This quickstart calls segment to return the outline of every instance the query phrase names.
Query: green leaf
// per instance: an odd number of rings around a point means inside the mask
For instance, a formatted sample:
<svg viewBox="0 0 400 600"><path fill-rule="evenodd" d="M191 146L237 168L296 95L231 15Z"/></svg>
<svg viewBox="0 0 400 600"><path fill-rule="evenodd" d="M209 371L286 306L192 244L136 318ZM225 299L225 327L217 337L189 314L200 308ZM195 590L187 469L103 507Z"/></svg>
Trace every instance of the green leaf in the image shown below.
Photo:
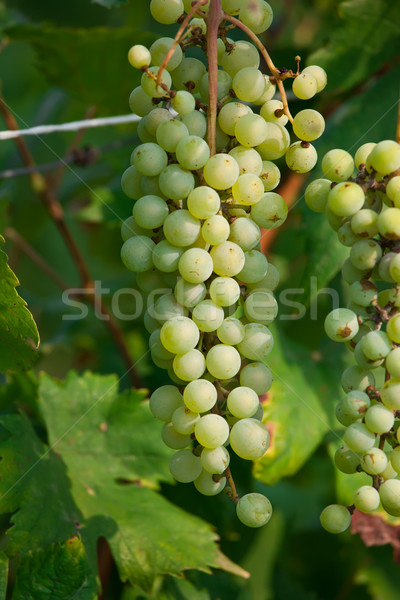
<svg viewBox="0 0 400 600"><path fill-rule="evenodd" d="M39 550L23 558L18 568L12 600L63 600L67 599L82 600L94 600L98 599L96 580L90 571L82 541L77 535L62 543L58 543Z"/></svg>
<svg viewBox="0 0 400 600"><path fill-rule="evenodd" d="M9 552L27 553L33 548L44 548L52 543L65 541L79 530L92 572L97 573L97 543L100 536L108 541L123 581L128 581L148 590L159 575L166 573L178 575L185 569L207 569L216 564L217 554L216 537L209 525L169 503L152 489L161 481L172 481L167 467L171 452L162 444L160 437L161 424L155 421L143 399L145 392L129 392L118 396L118 380L115 376L103 377L87 373L81 377L71 372L65 383L56 382L46 375L42 375L39 393L39 406L48 430L49 448L40 442L25 416L7 416L1 421L11 436L0 446L0 454L5 472L0 484L2 495L0 506L4 512L16 512L11 519L14 525L9 531Z"/></svg>
<svg viewBox="0 0 400 600"><path fill-rule="evenodd" d="M134 43L148 45L156 39L155 35L144 31L138 31L130 27L77 29L60 28L49 25L35 26L21 25L8 28L5 32L10 39L27 41L34 47L38 58L38 66L50 82L68 91L75 100L83 103L85 107L95 105L102 111L109 114L115 112L129 112L128 99L130 92L140 83L141 72L132 68L127 61L127 52ZM104 76L105 72L107 75L106 82Z"/></svg>
<svg viewBox="0 0 400 600"><path fill-rule="evenodd" d="M39 335L36 325L30 312L26 307L26 303L18 294L15 288L19 285L19 281L7 263L8 256L0 249L0 279L1 283L0 292L0 372L11 370L15 371L29 369L35 361L37 356L37 347L39 343ZM4 244L4 238L0 236L0 247Z"/></svg>
<svg viewBox="0 0 400 600"><path fill-rule="evenodd" d="M8 579L8 574L9 562L8 558L4 552L0 552L0 600L6 600L7 587Z"/></svg>
<svg viewBox="0 0 400 600"><path fill-rule="evenodd" d="M348 90L362 81L371 74L375 72L385 63L395 58L397 54L400 41L400 32L399 3L388 0L347 0L339 4L339 15L343 18L337 28L330 32L328 45L312 54L308 59L308 64L318 64L328 72L328 89Z"/></svg>
<svg viewBox="0 0 400 600"><path fill-rule="evenodd" d="M254 463L254 475L268 485L273 485L283 477L295 474L315 450L330 427L332 407L330 406L338 388L337 379L330 369L329 361L318 362L319 357L313 355L309 349L293 342L274 331L275 346L268 362L273 374L274 382L264 404L264 420L271 434L271 444L266 454Z"/></svg>

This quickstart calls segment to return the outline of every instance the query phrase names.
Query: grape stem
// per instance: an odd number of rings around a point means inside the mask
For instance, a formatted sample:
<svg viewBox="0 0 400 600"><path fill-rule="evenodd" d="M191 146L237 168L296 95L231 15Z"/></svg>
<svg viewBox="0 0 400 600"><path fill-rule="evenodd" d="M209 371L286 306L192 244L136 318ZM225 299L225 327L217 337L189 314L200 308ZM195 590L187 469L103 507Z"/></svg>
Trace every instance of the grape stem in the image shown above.
<svg viewBox="0 0 400 600"><path fill-rule="evenodd" d="M240 499L240 498L237 492L236 488L230 468L228 467L225 471L225 476L227 480L231 490L231 493L233 502L237 503Z"/></svg>
<svg viewBox="0 0 400 600"><path fill-rule="evenodd" d="M208 67L209 89L209 105L207 117L207 140L210 151L210 157L216 153L216 128L218 95L218 53L217 44L219 27L224 15L221 6L221 0L211 0L210 7L207 19L207 55Z"/></svg>
<svg viewBox="0 0 400 600"><path fill-rule="evenodd" d="M187 15L182 22L175 36L174 41L171 47L165 56L163 61L158 71L157 76L157 86L159 86L161 81L162 72L163 72L175 51L190 21L200 7L206 4L208 0L199 0L193 6Z"/></svg>
<svg viewBox="0 0 400 600"><path fill-rule="evenodd" d="M254 43L262 55L272 75L275 79L281 96L284 112L292 124L293 122L293 118L290 112L287 99L286 92L284 87L283 80L289 77L295 77L295 75L289 70L282 72L275 66L267 50L257 36L244 24L238 19L224 12L223 18L243 30Z"/></svg>

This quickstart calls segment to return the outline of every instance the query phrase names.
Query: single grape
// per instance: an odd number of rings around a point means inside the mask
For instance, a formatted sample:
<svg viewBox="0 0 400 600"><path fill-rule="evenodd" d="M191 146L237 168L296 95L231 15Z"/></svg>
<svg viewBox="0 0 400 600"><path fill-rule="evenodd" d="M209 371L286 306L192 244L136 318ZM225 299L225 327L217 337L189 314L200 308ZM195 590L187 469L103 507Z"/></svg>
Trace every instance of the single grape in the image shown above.
<svg viewBox="0 0 400 600"><path fill-rule="evenodd" d="M121 257L122 261L127 268L135 272L139 272L146 271L152 267L152 251L156 244L147 236L134 236L125 241L121 249Z"/></svg>
<svg viewBox="0 0 400 600"><path fill-rule="evenodd" d="M206 219L211 217L217 213L220 208L220 198L217 192L213 189L207 186L198 186L190 192L187 201L188 210L193 216L199 219Z"/></svg>
<svg viewBox="0 0 400 600"><path fill-rule="evenodd" d="M388 182L386 186L386 194L389 199L393 201L397 200L396 201L395 206L397 203L398 194L400 191L400 176L398 175L393 177L388 181Z"/></svg>
<svg viewBox="0 0 400 600"><path fill-rule="evenodd" d="M351 155L346 151L339 149L333 149L325 154L322 160L321 166L324 173L327 178L333 181L345 181L353 174L354 168L354 161Z"/></svg>
<svg viewBox="0 0 400 600"><path fill-rule="evenodd" d="M244 311L247 318L250 322L260 323L266 325L270 324L276 317L278 313L278 305L276 300L272 293L265 291L259 291L256 289L251 291L244 303Z"/></svg>
<svg viewBox="0 0 400 600"><path fill-rule="evenodd" d="M195 94L199 92L199 87L201 79L206 72L206 68L200 60L190 57L184 57L177 68L172 72L172 80L174 85L177 90L188 90L188 83L192 86L191 93Z"/></svg>
<svg viewBox="0 0 400 600"><path fill-rule="evenodd" d="M299 98L305 100L312 98L317 92L318 87L317 82L313 75L310 74L303 71L293 80L292 89L293 93Z"/></svg>
<svg viewBox="0 0 400 600"><path fill-rule="evenodd" d="M361 346L364 353L367 358L373 361L378 359L385 358L389 353L392 348L392 344L388 336L385 332L381 331L369 331L363 338L361 342Z"/></svg>
<svg viewBox="0 0 400 600"><path fill-rule="evenodd" d="M184 306L188 308L193 308L197 304L204 299L207 293L207 289L204 283L192 284L186 281L181 277L177 282L174 291L175 296L178 302Z"/></svg>
<svg viewBox="0 0 400 600"><path fill-rule="evenodd" d="M200 221L187 210L181 209L170 213L165 220L163 226L163 232L167 240L173 245L181 247L187 246L194 243L197 239L199 237L201 225Z"/></svg>
<svg viewBox="0 0 400 600"><path fill-rule="evenodd" d="M385 382L385 383L381 390L381 399L384 406L391 410L400 410L400 379L392 378Z"/></svg>
<svg viewBox="0 0 400 600"><path fill-rule="evenodd" d="M200 330L204 332L211 332L216 330L221 325L224 318L224 313L223 309L211 300L207 299L197 304L192 313L192 318Z"/></svg>
<svg viewBox="0 0 400 600"><path fill-rule="evenodd" d="M217 334L219 339L223 344L230 345L235 345L239 344L242 340L244 336L245 330L244 326L241 321L233 317L229 317L225 319L217 330Z"/></svg>
<svg viewBox="0 0 400 600"><path fill-rule="evenodd" d="M357 489L354 494L353 501L356 508L361 511L366 513L370 513L377 509L380 503L380 499L379 492L373 487L369 485L364 485Z"/></svg>
<svg viewBox="0 0 400 600"><path fill-rule="evenodd" d="M212 258L208 252L200 248L190 248L184 252L179 261L178 267L180 275L189 283L200 283L206 281L210 276L213 270L213 262Z"/></svg>
<svg viewBox="0 0 400 600"><path fill-rule="evenodd" d="M137 44L137 45L132 46L128 52L128 60L131 65L136 69L140 69L145 66L150 66L151 62L151 55L149 50L145 46Z"/></svg>
<svg viewBox="0 0 400 600"><path fill-rule="evenodd" d="M251 113L242 116L235 124L234 134L240 144L245 147L248 148L254 147L262 143L266 138L268 131L268 127L264 119L259 115Z"/></svg>
<svg viewBox="0 0 400 600"><path fill-rule="evenodd" d="M290 137L286 128L276 123L266 122L267 128L267 134L263 142L256 147L263 160L275 160L283 156L290 146Z"/></svg>
<svg viewBox="0 0 400 600"><path fill-rule="evenodd" d="M359 327L357 316L353 311L343 308L335 309L328 314L325 320L325 332L333 341L340 342L345 342L350 340L358 333Z"/></svg>
<svg viewBox="0 0 400 600"><path fill-rule="evenodd" d="M356 452L362 452L370 449L374 445L375 439L375 434L368 429L364 423L356 422L349 425L345 431L343 436L343 440L350 449Z"/></svg>
<svg viewBox="0 0 400 600"><path fill-rule="evenodd" d="M210 284L209 292L212 300L215 304L221 307L228 307L233 305L240 298L240 288L238 283L233 278L227 277L216 277ZM218 327L220 327L219 323Z"/></svg>
<svg viewBox="0 0 400 600"><path fill-rule="evenodd" d="M207 122L205 117L203 113L196 110L191 111L191 112L180 117L180 119L186 126L190 135L196 135L200 137L204 138L206 134Z"/></svg>
<svg viewBox="0 0 400 600"><path fill-rule="evenodd" d="M152 74L150 75L146 72L143 73L141 79L141 86L144 92L153 98L158 98L162 97L165 93L164 89L162 85L169 89L172 83L171 77L168 71L164 70L161 75L160 85L156 86L156 80L152 76L158 77L159 67L151 67L147 70Z"/></svg>
<svg viewBox="0 0 400 600"><path fill-rule="evenodd" d="M184 435L190 434L194 432L195 426L200 419L200 415L196 412L191 411L185 406L181 406L174 411L172 415L172 423L176 431Z"/></svg>
<svg viewBox="0 0 400 600"><path fill-rule="evenodd" d="M233 242L241 247L243 251L247 251L251 250L259 243L261 236L260 228L252 219L245 217L239 217L233 221L230 227L229 241Z"/></svg>
<svg viewBox="0 0 400 600"><path fill-rule="evenodd" d="M393 427L394 421L394 417L393 412L381 404L377 404L370 407L367 411L365 415L365 423L369 429L373 432L378 434L382 434L388 432Z"/></svg>
<svg viewBox="0 0 400 600"><path fill-rule="evenodd" d="M198 442L206 448L215 448L224 444L228 438L229 434L229 426L226 420L222 416L215 414L208 414L201 417L197 422L195 428L195 435Z"/></svg>
<svg viewBox="0 0 400 600"><path fill-rule="evenodd" d="M233 451L240 457L247 460L255 460L262 457L268 449L270 438L269 433L265 425L259 421L253 418L245 418L236 422L233 426L230 433L229 438L230 445Z"/></svg>
<svg viewBox="0 0 400 600"><path fill-rule="evenodd" d="M358 240L351 249L350 254L350 259L354 267L355 267L361 271L365 271L372 270L382 257L382 251L381 247L377 241L372 239Z"/></svg>
<svg viewBox="0 0 400 600"><path fill-rule="evenodd" d="M201 234L206 243L213 245L217 245L221 244L227 240L229 236L230 230L229 224L227 220L221 215L217 214L204 221L201 230Z"/></svg>
<svg viewBox="0 0 400 600"><path fill-rule="evenodd" d="M350 513L346 507L338 504L332 504L323 509L320 516L320 521L323 528L330 533L341 533L348 529L350 525L351 521L351 517Z"/></svg>
<svg viewBox="0 0 400 600"><path fill-rule="evenodd" d="M217 379L222 380L230 379L236 375L239 371L241 366L241 360L239 352L231 346L223 344L215 344L208 352L206 358L206 363L207 369L211 375Z"/></svg>
<svg viewBox="0 0 400 600"><path fill-rule="evenodd" d="M171 448L176 450L185 448L190 445L191 441L192 441L190 435L184 435L177 432L173 426L172 422L167 422L169 423L165 423L161 432L161 437L165 445Z"/></svg>
<svg viewBox="0 0 400 600"><path fill-rule="evenodd" d="M245 173L240 175L232 187L232 193L235 203L246 206L250 206L254 205L260 201L264 194L264 186L262 180L256 175L252 173Z"/></svg>
<svg viewBox="0 0 400 600"><path fill-rule="evenodd" d="M205 359L203 353L196 349L192 349L184 354L177 354L173 360L173 370L179 379L186 382L196 380L202 376L205 370Z"/></svg>
<svg viewBox="0 0 400 600"><path fill-rule="evenodd" d="M204 167L203 173L206 183L211 187L217 190L224 190L233 186L239 175L239 167L236 161L228 154L220 153L214 155L209 159Z"/></svg>
<svg viewBox="0 0 400 600"><path fill-rule="evenodd" d="M305 109L296 114L293 121L293 130L295 134L300 140L307 141L313 141L320 137L324 131L325 127L325 121L323 117L319 112L312 109Z"/></svg>
<svg viewBox="0 0 400 600"><path fill-rule="evenodd" d="M240 371L240 385L242 386L249 387L255 391L259 397L264 394L270 389L272 383L272 372L266 365L260 362L255 362L247 365Z"/></svg>
<svg viewBox="0 0 400 600"><path fill-rule="evenodd" d="M184 169L191 170L196 170L202 168L206 163L210 155L210 151L207 142L200 137L196 136L188 136L180 140L177 145L175 151L177 160Z"/></svg>
<svg viewBox="0 0 400 600"><path fill-rule="evenodd" d="M279 169L273 162L264 160L262 163L262 169L259 176L263 183L265 192L272 191L278 186L280 182L281 174Z"/></svg>
<svg viewBox="0 0 400 600"><path fill-rule="evenodd" d="M260 110L260 116L266 121L278 123L284 127L288 121L288 117L284 114L283 109L283 103L279 100L271 99L263 104Z"/></svg>
<svg viewBox="0 0 400 600"><path fill-rule="evenodd" d="M261 494L253 492L242 496L236 505L236 511L238 519L246 526L254 528L263 526L270 520L272 513L272 507L270 501L266 497Z"/></svg>
<svg viewBox="0 0 400 600"><path fill-rule="evenodd" d="M307 187L305 191L305 201L308 207L313 211L319 213L323 213L326 208L328 200L328 195L331 189L331 182L326 179L317 179L310 183Z"/></svg>
<svg viewBox="0 0 400 600"><path fill-rule="evenodd" d="M190 318L182 316L176 316L166 321L161 328L160 337L163 346L169 351L175 354L183 354L195 348L199 340L200 335L198 327Z"/></svg>
<svg viewBox="0 0 400 600"><path fill-rule="evenodd" d="M249 42L243 40L239 40L232 43L232 45L229 51L224 52L221 61L222 68L233 77L241 70L244 68L258 68L260 63L260 56L256 47ZM240 0L240 4L244 3Z"/></svg>
<svg viewBox="0 0 400 600"><path fill-rule="evenodd" d="M264 0L244 0L239 11L239 18L246 26L250 28L253 33L260 34L266 31L271 25L273 18L273 12L271 6Z"/></svg>
<svg viewBox="0 0 400 600"><path fill-rule="evenodd" d="M200 458L194 455L191 449L183 449L177 451L171 458L169 466L172 476L178 481L182 483L188 483L193 481L200 475L202 468Z"/></svg>
<svg viewBox="0 0 400 600"><path fill-rule="evenodd" d="M185 388L183 394L183 401L189 410L200 413L205 412L212 409L217 400L217 391L214 385L209 381L205 379L198 379L190 382Z"/></svg>
<svg viewBox="0 0 400 600"><path fill-rule="evenodd" d="M385 510L391 515L396 516L400 516L400 480L394 479L389 479L380 485L379 489L379 493L382 504Z"/></svg>
<svg viewBox="0 0 400 600"><path fill-rule="evenodd" d="M147 94L146 94L141 86L139 86L133 89L129 97L128 103L131 111L137 115L143 117L147 115L154 108L153 99Z"/></svg>
<svg viewBox="0 0 400 600"><path fill-rule="evenodd" d="M231 102L224 105L221 109L218 115L218 121L219 125L223 132L230 136L235 136L235 127L239 120L244 116L252 113L251 108L245 104L238 102ZM258 51L257 54L258 57Z"/></svg>
<svg viewBox="0 0 400 600"><path fill-rule="evenodd" d="M238 245L229 241L227 241L212 248L210 254L213 264L213 269L216 274L225 277L231 277L237 275L243 267L245 263L245 259L243 251Z"/></svg>
<svg viewBox="0 0 400 600"><path fill-rule="evenodd" d="M219 446L215 448L204 448L200 456L201 461L203 469L209 473L214 474L222 474L226 469L229 465L230 459L229 453L224 446Z"/></svg>
<svg viewBox="0 0 400 600"><path fill-rule="evenodd" d="M226 484L226 478L224 477L215 481L214 477L215 476L203 469L201 473L194 482L196 489L202 494L208 496L213 496L218 494L225 488Z"/></svg>
<svg viewBox="0 0 400 600"><path fill-rule="evenodd" d="M396 347L390 351L386 358L385 364L386 368L392 377L395 378L400 379L400 348Z"/></svg>
<svg viewBox="0 0 400 600"><path fill-rule="evenodd" d="M265 80L261 71L253 67L245 67L237 71L232 80L232 88L239 99L245 102L252 102L261 96L265 89Z"/></svg>
<svg viewBox="0 0 400 600"><path fill-rule="evenodd" d="M253 104L258 105L263 105L267 101L273 98L275 94L276 90L276 84L271 82L274 81L273 77L269 77L267 74L263 74L265 85L264 91L260 97L253 101Z"/></svg>
<svg viewBox="0 0 400 600"><path fill-rule="evenodd" d="M365 472L371 475L375 475L379 474L385 470L387 466L388 462L387 456L384 451L377 448L371 448L363 454L361 461L361 466Z"/></svg>
<svg viewBox="0 0 400 600"><path fill-rule="evenodd" d="M169 292L159 297L155 302L153 306L149 306L148 310L153 318L154 318L162 324L168 320L177 317L187 316L188 312L184 307L178 304L174 295L169 290ZM163 344L164 344L162 330L160 333Z"/></svg>
<svg viewBox="0 0 400 600"><path fill-rule="evenodd" d="M355 365L353 365L344 370L342 375L341 382L342 388L346 393L355 390L365 391L370 385L375 386L375 378L372 372Z"/></svg>
<svg viewBox="0 0 400 600"><path fill-rule="evenodd" d="M365 166L369 155L375 146L377 144L373 143L366 143L361 146L360 146L355 155L354 159L355 165L357 169L361 169L362 164L365 168Z"/></svg>
<svg viewBox="0 0 400 600"><path fill-rule="evenodd" d="M360 210L364 204L365 198L363 190L357 183L344 181L339 183L331 189L328 195L328 205L332 212L339 216L352 216Z"/></svg>
<svg viewBox="0 0 400 600"><path fill-rule="evenodd" d="M290 146L285 155L285 159L288 166L292 171L299 173L307 173L314 167L317 161L317 153L314 147L308 142L295 142Z"/></svg>
<svg viewBox="0 0 400 600"><path fill-rule="evenodd" d="M151 60L153 65L157 66L161 66L163 62L165 57L171 48L174 43L174 39L169 37L161 37L156 40L150 47ZM183 53L181 47L177 45L173 53L170 57L165 67L168 71L172 71L178 67L181 62L183 58Z"/></svg>
<svg viewBox="0 0 400 600"><path fill-rule="evenodd" d="M317 85L317 93L323 90L327 83L327 75L324 69L319 66L315 65L310 65L303 69L302 73L305 73L313 76L316 81Z"/></svg>
<svg viewBox="0 0 400 600"><path fill-rule="evenodd" d="M252 417L257 412L259 405L259 400L258 396L254 390L248 387L241 386L236 388L229 393L227 401L227 407L231 414L239 419Z"/></svg>
<svg viewBox="0 0 400 600"><path fill-rule="evenodd" d="M388 208L380 213L377 224L378 226L378 230L382 237L391 240L395 240L400 239L400 208Z"/></svg>
<svg viewBox="0 0 400 600"><path fill-rule="evenodd" d="M382 175L387 175L394 172L400 168L400 144L392 140L385 140L376 144L369 155L367 161L367 166L373 169Z"/></svg>
<svg viewBox="0 0 400 600"><path fill-rule="evenodd" d="M358 236L368 238L377 236L378 230L378 216L376 212L370 209L362 209L352 216L351 221L351 227L354 233Z"/></svg>
<svg viewBox="0 0 400 600"><path fill-rule="evenodd" d="M337 231L339 241L343 245L350 247L359 239L354 233L351 227L350 222L346 221Z"/></svg>
<svg viewBox="0 0 400 600"><path fill-rule="evenodd" d="M287 217L288 209L284 199L278 194L274 192L267 192L262 197L257 204L251 207L251 217L259 227L267 229L274 229L283 224Z"/></svg>
<svg viewBox="0 0 400 600"><path fill-rule="evenodd" d="M334 461L337 468L342 472L348 474L352 474L357 472L357 468L360 463L360 459L359 455L352 450L346 446L341 446L335 453Z"/></svg>
<svg viewBox="0 0 400 600"><path fill-rule="evenodd" d="M183 398L179 391L175 386L169 385L164 385L159 388L150 396L149 407L154 417L162 421L170 421L173 413L176 409L183 405Z"/></svg>

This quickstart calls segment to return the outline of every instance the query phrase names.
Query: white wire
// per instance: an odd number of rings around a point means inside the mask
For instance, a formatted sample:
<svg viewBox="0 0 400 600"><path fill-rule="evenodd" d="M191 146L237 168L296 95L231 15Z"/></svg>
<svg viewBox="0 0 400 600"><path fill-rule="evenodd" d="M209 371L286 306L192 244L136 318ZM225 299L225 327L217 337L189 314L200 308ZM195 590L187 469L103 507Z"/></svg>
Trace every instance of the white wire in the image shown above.
<svg viewBox="0 0 400 600"><path fill-rule="evenodd" d="M23 136L35 136L62 131L76 131L82 129L92 128L136 122L140 121L140 117L134 114L125 115L105 118L88 119L61 124L51 125L43 125L25 129L1 131L0 134L0 140L5 140L17 138Z"/></svg>

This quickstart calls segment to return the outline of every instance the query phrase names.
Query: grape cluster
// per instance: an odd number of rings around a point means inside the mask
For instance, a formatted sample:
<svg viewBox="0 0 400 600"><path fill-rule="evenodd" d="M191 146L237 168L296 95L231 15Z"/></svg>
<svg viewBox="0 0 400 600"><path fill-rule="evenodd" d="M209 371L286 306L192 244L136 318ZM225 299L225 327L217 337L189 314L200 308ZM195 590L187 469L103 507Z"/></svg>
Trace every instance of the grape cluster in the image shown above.
<svg viewBox="0 0 400 600"><path fill-rule="evenodd" d="M400 516L400 420L400 192L400 145L391 139L376 143L365 143L357 151L354 158L346 151L339 149L330 150L322 159L322 169L327 178L315 180L306 188L306 204L316 212L325 212L341 243L350 248L350 254L343 266L342 275L348 286L349 303L347 308L338 308L329 313L325 321L325 331L332 340L345 343L354 354L355 363L343 372L341 382L345 397L337 404L336 413L338 421L346 427L343 437L344 445L337 450L335 457L336 467L345 474L363 472L371 476L371 485L363 485L355 492L352 506L330 505L321 513L321 522L324 528L333 533L343 532L349 525L354 508L367 513L375 511L380 505L389 515Z"/></svg>
<svg viewBox="0 0 400 600"><path fill-rule="evenodd" d="M259 398L271 389L272 373L264 361L273 348L273 338L268 326L277 317L278 307L273 292L279 284L279 273L260 250L261 228L274 229L285 221L288 211L284 199L273 191L280 182L280 170L273 161L285 156L291 169L304 173L315 165L316 153L310 142L322 134L325 120L315 110L303 110L293 119L281 100L274 99L278 72L271 78L259 71L260 55L256 45L247 41L233 41L226 37L225 20L235 15L252 33L262 33L272 22L272 9L264 0L221 0L224 12L216 45L218 65L215 134L212 138L209 73L203 61L184 54L193 46L199 46L210 60L207 44L208 11L216 0L199 7L178 44L171 38L159 38L149 49L135 44L127 55L133 67L143 70L141 85L133 90L129 100L132 111L142 117L137 128L141 144L132 151L131 164L121 177L124 193L135 201L132 215L122 225L122 259L126 267L137 274L137 286L150 297L154 290L165 288L164 293L148 306L143 320L150 336L151 357L157 366L166 369L175 385L163 385L152 394L149 407L155 417L163 421L162 440L176 451L170 462L171 475L181 483L193 482L200 494L216 495L228 486L240 521L253 528L263 525L271 518L271 504L265 496L250 492L239 499L229 467L230 455L227 447L242 459L255 460L263 456L269 445L269 431L262 421L263 411ZM184 12L193 12L191 2L179 0L150 0L151 15L161 23L185 22ZM321 68L314 66L294 75L294 92L301 98L308 98L324 87L327 77ZM290 118L299 141L290 145L290 136L285 126Z"/></svg>

